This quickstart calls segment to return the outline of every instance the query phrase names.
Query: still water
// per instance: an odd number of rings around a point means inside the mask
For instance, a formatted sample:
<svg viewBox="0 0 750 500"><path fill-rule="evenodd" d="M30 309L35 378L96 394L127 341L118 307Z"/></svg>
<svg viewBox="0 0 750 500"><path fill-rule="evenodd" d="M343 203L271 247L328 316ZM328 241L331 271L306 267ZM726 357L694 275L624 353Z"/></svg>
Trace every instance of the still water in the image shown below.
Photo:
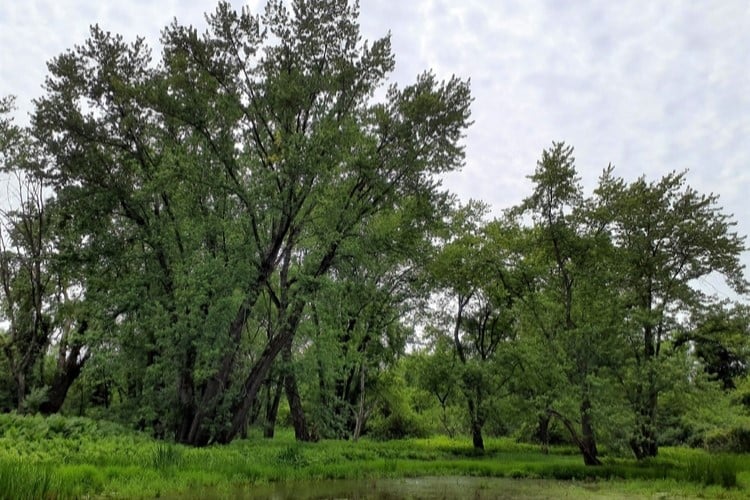
<svg viewBox="0 0 750 500"><path fill-rule="evenodd" d="M333 499L372 500L418 499L423 500L464 499L556 499L560 498L577 499L583 498L632 499L654 497L611 491L606 486L576 482L565 482L546 480L462 477L424 477L420 478L391 479L305 481L254 486L230 491L219 491L205 490L177 498L183 499L192 498L222 499L226 498L241 499L284 500L314 500ZM667 494L658 498L674 498Z"/></svg>

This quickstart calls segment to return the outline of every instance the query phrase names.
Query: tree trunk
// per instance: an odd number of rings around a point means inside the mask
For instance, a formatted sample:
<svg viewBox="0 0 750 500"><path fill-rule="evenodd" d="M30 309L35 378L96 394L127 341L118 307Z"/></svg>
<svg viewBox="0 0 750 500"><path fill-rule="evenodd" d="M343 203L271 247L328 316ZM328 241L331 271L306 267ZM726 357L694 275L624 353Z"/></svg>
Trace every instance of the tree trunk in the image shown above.
<svg viewBox="0 0 750 500"><path fill-rule="evenodd" d="M601 465L601 461L598 459L596 446L592 434L591 439L592 440L586 441L579 436L572 422L567 417L552 409L548 409L547 412L550 416L554 416L560 420L569 432L574 443L578 446L583 458L585 465L592 466ZM590 427L590 421L587 425Z"/></svg>
<svg viewBox="0 0 750 500"><path fill-rule="evenodd" d="M472 431L472 436L473 446L475 450L479 450L484 451L484 446L482 432L482 425L474 418L471 425Z"/></svg>
<svg viewBox="0 0 750 500"><path fill-rule="evenodd" d="M26 394L26 378L24 372L18 372L15 377L16 381L17 395L17 412L23 415L25 407L24 406Z"/></svg>
<svg viewBox="0 0 750 500"><path fill-rule="evenodd" d="M353 434L353 440L355 441L359 439L363 431L365 422L367 417L367 413L365 404L366 400L365 388L366 374L366 366L363 361L360 370L360 393L358 409L356 416L355 426Z"/></svg>
<svg viewBox="0 0 750 500"><path fill-rule="evenodd" d="M550 438L549 433L550 415L544 414L539 416L538 423L538 436L541 446L541 450L544 455L549 454L549 450Z"/></svg>
<svg viewBox="0 0 750 500"><path fill-rule="evenodd" d="M467 402L469 410L471 422L471 428L473 445L474 449L484 451L484 445L482 431L483 423L478 414L478 410L477 406L472 398L467 396Z"/></svg>
<svg viewBox="0 0 750 500"><path fill-rule="evenodd" d="M63 365L58 368L47 395L47 399L39 406L39 412L45 415L49 415L58 412L65 401L68 392L73 383L79 376L88 358L88 354L78 360L80 353L80 346L73 347L66 357Z"/></svg>
<svg viewBox="0 0 750 500"><path fill-rule="evenodd" d="M281 375L273 386L269 382L268 389L268 397L266 403L266 407L264 427L264 437L270 439L274 437L275 431L275 427L277 419L279 406L283 389L282 380L283 375ZM270 397L272 393L274 397Z"/></svg>
<svg viewBox="0 0 750 500"><path fill-rule="evenodd" d="M591 415L591 401L587 398L582 401L580 409L581 417L581 443L580 447L584 458L585 465L600 465L601 463L598 458L598 453Z"/></svg>
<svg viewBox="0 0 750 500"><path fill-rule="evenodd" d="M282 356L285 366L284 387L288 402L295 432L295 437L297 441L310 441L311 437L309 433L302 403L297 384L293 366L292 354L291 350L292 344L292 338L290 337L288 342L283 349Z"/></svg>

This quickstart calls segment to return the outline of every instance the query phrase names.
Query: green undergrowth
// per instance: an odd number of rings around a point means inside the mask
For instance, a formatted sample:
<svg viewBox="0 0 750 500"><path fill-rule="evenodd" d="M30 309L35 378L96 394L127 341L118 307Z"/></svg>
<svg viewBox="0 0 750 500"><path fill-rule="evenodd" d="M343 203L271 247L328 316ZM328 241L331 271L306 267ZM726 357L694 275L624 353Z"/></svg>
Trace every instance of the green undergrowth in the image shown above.
<svg viewBox="0 0 750 500"><path fill-rule="evenodd" d="M640 463L626 458L606 458L602 467L585 467L571 447L552 448L550 455L541 454L536 446L518 443L510 439L487 439L485 453L477 454L466 440L441 437L383 442L364 439L357 442L341 441L324 441L317 443L296 443L291 432L281 430L276 439L268 440L255 436L228 445L193 448L158 441L110 423L55 416L47 418L0 415L0 499L111 497L154 497L206 490L225 492L228 498L235 489L276 482L339 479L366 479L432 476L462 476L549 479L583 481L626 481L649 491L657 491L669 484L678 484L698 495L717 495L727 498L743 498L750 485L750 458L745 456L711 455L699 450L667 448L655 459Z"/></svg>

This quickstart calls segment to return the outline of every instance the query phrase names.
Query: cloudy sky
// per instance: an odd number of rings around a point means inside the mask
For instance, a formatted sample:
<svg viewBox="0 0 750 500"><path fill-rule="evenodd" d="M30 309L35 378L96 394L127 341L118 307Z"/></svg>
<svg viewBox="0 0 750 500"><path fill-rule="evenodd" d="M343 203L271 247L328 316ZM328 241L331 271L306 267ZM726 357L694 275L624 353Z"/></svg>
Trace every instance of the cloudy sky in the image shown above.
<svg viewBox="0 0 750 500"><path fill-rule="evenodd" d="M630 180L644 174L652 180L672 170L689 170L689 183L700 191L717 193L725 210L735 215L741 235L750 233L750 3L745 0L642 0L638 1L576 0L361 0L361 23L365 38L374 39L391 32L397 67L392 79L403 84L412 82L418 73L430 68L445 79L453 74L472 80L474 124L467 136L467 164L462 172L446 177L445 184L464 199L475 198L490 202L497 212L519 201L530 189L525 176L531 173L542 150L554 141L564 141L576 147L577 166L586 186L591 189L603 167L612 162L618 174ZM144 35L158 54L158 31L176 16L181 23L204 27L203 13L214 8L213 0L31 0L20 2L8 0L0 5L0 95L14 94L18 97L19 121L25 122L31 99L40 94L48 59L86 39L89 24L96 23L129 39ZM710 278L705 285L726 292L718 280ZM247 2L256 13L262 1L252 0ZM243 6L242 0L232 0L235 7ZM750 254L743 259L750 268Z"/></svg>

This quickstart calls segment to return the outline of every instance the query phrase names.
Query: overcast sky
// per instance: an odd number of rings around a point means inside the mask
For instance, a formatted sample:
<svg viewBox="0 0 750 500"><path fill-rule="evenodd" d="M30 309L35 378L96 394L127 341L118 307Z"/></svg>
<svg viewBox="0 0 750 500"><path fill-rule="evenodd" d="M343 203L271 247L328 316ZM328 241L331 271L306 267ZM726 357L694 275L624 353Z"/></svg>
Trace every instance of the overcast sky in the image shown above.
<svg viewBox="0 0 750 500"><path fill-rule="evenodd" d="M526 0L361 0L361 24L365 38L374 39L391 32L396 64L393 80L408 85L421 71L432 68L440 77L472 78L474 124L467 135L467 163L462 172L446 177L445 184L463 199L474 198L489 202L497 212L520 201L531 188L525 177L532 172L542 150L559 140L575 146L578 170L589 190L606 164L613 163L618 174L631 181L642 174L653 180L672 170L689 170L688 182L700 191L718 193L724 210L734 214L740 234L750 233L750 4L745 0L540 1ZM25 121L34 97L39 97L48 59L86 39L90 23L132 39L144 35L158 55L158 31L176 16L181 23L204 27L203 13L214 8L214 1L182 0L4 0L0 8L0 95L17 95L20 121ZM706 285L725 292L719 281L710 277ZM255 13L263 2L247 1ZM750 257L746 252L744 262L750 266ZM239 9L243 1L231 2Z"/></svg>

